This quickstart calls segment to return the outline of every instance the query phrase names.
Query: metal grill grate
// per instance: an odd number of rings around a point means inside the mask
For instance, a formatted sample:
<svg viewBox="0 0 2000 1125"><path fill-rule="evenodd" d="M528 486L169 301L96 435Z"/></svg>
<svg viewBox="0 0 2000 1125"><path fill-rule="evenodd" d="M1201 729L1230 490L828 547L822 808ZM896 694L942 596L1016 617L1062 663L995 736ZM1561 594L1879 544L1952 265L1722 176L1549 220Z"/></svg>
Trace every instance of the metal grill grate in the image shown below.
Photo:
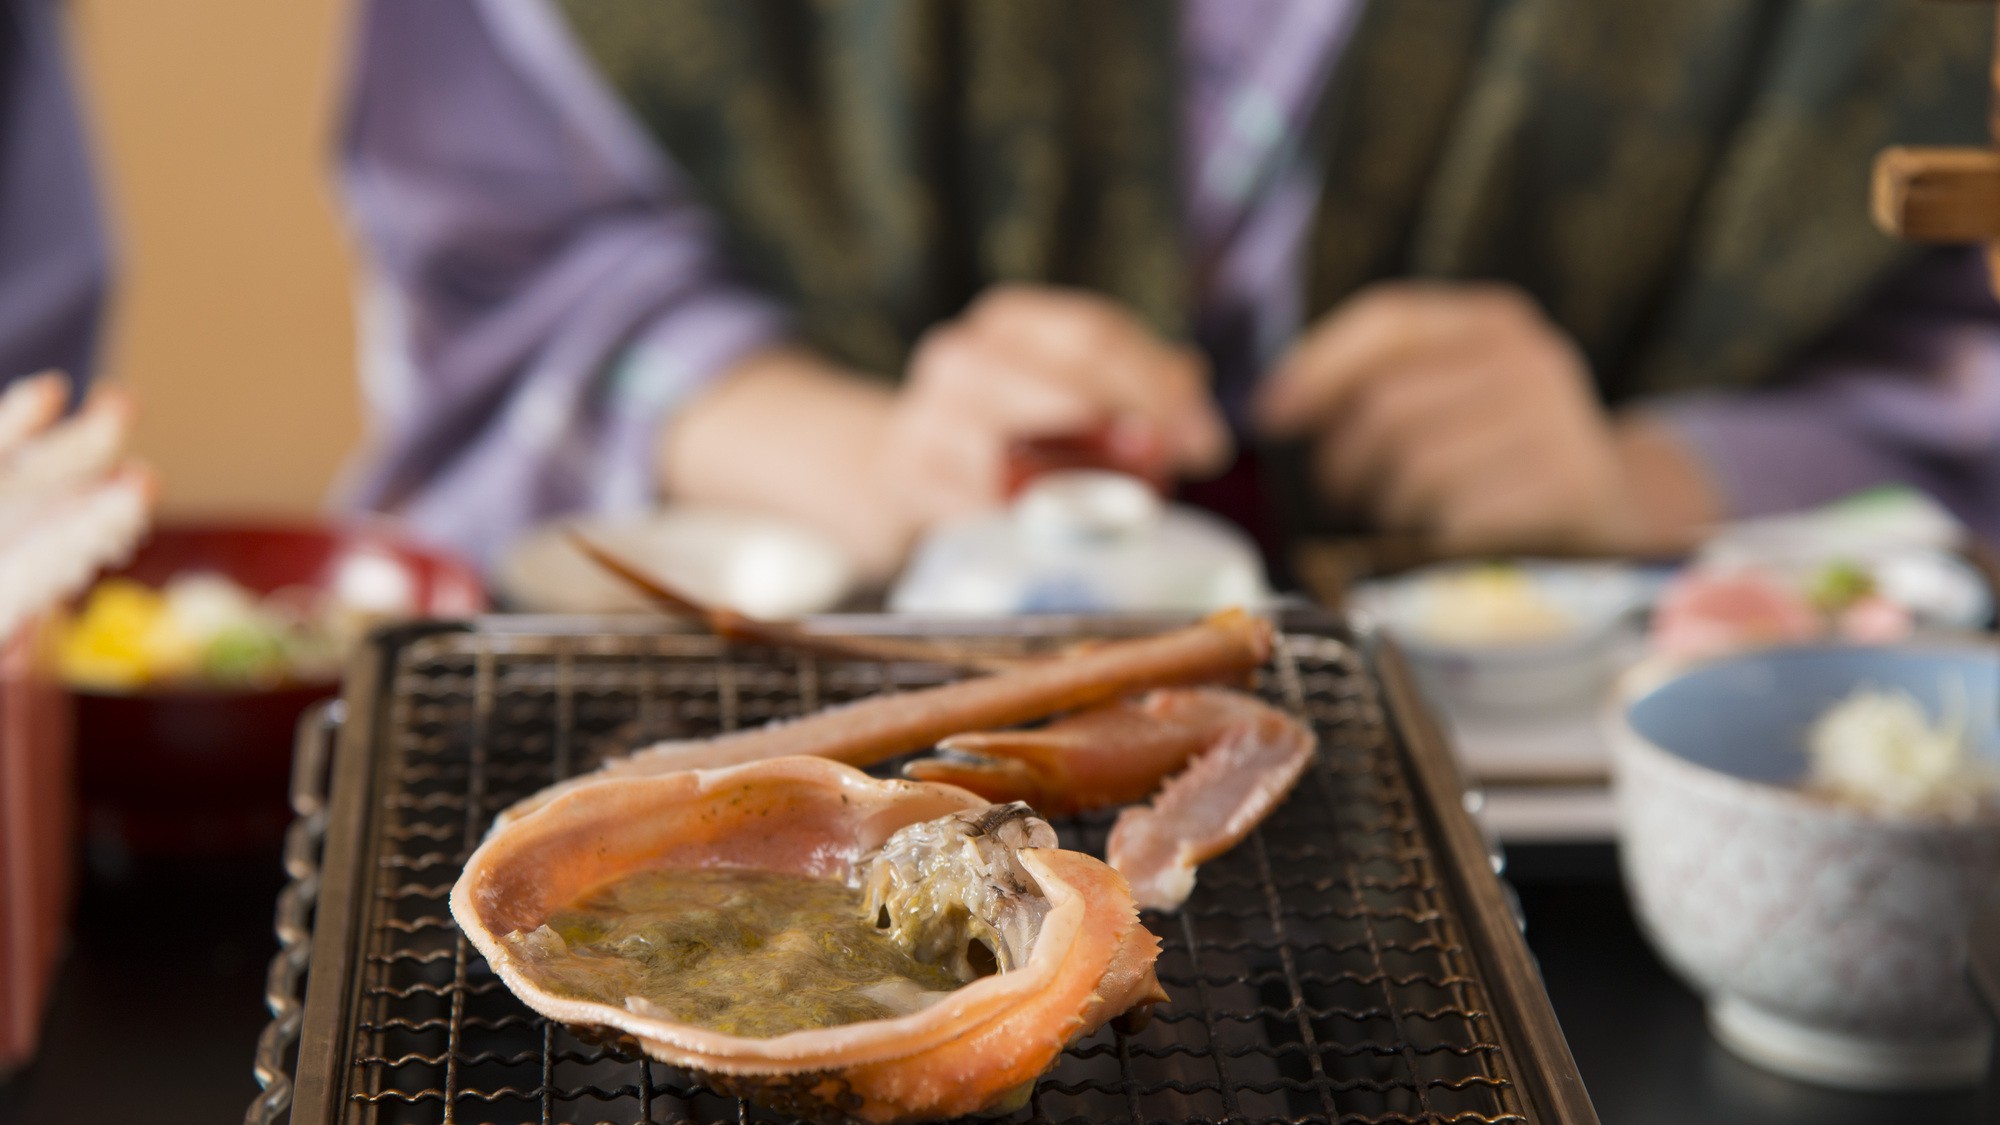
<svg viewBox="0 0 2000 1125"><path fill-rule="evenodd" d="M463 861L499 808L635 744L764 722L867 694L937 682L944 674L931 666L832 662L678 635L526 635L467 631L426 637L394 653L381 700L365 831L352 884L355 940L338 1028L326 1031L324 1104L308 1104L304 1081L294 1121L419 1122L734 1122L774 1120L656 1063L629 1059L536 1015L516 1001L453 926L445 902ZM1164 944L1158 975L1173 998L1142 1031L1124 1035L1108 1027L1073 1046L1016 1119L1036 1122L1279 1121L1497 1123L1538 1121L1449 895L1407 763L1389 733L1376 684L1351 648L1334 638L1292 635L1260 679L1259 690L1308 719L1321 737L1321 757L1285 806L1235 851L1202 869L1195 895L1179 914L1145 916ZM1101 853L1109 815L1058 824L1066 845ZM1031 641L988 639L984 643L1016 648Z"/></svg>

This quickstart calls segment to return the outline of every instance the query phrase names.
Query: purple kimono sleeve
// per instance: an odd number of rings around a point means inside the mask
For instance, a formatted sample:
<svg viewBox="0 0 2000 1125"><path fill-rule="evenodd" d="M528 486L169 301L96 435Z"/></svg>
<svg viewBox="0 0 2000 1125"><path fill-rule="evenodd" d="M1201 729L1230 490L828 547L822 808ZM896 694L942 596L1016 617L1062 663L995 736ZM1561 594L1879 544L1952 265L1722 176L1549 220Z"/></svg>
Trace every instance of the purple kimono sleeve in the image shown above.
<svg viewBox="0 0 2000 1125"><path fill-rule="evenodd" d="M545 5L507 0L371 0L363 7L343 158L343 177L352 218L369 255L362 373L373 433L350 496L359 507L397 512L423 534L488 563L526 527L561 513L639 511L653 499L658 437L670 413L742 357L786 334L786 310L729 275L715 220L596 79Z"/></svg>
<svg viewBox="0 0 2000 1125"><path fill-rule="evenodd" d="M1933 252L1878 293L1855 318L1805 357L1784 384L1757 392L1703 394L1659 402L1650 407L1704 462L1731 516L1755 516L1817 505L1874 485L1897 483L1919 487L1945 505L1983 539L2000 542L2000 312L1988 290L1980 254L1958 250Z"/></svg>

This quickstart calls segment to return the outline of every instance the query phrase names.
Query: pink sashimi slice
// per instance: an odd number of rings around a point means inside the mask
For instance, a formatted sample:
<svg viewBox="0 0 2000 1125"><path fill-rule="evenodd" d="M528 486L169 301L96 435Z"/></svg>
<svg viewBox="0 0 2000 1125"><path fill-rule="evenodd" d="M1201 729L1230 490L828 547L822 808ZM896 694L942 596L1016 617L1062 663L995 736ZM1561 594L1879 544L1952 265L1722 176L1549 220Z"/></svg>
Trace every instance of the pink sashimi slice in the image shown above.
<svg viewBox="0 0 2000 1125"><path fill-rule="evenodd" d="M1834 628L1843 640L1863 644L1892 644L1908 639L1915 628L1912 616L1906 608L1879 594L1871 594L1856 601L1837 615Z"/></svg>
<svg viewBox="0 0 2000 1125"><path fill-rule="evenodd" d="M1722 572L1691 571L1676 578L1664 592L1654 616L1652 643L1657 651L1676 659L1699 659L1760 646L1817 640L1823 631L1822 621L1806 597L1771 575L1748 569Z"/></svg>

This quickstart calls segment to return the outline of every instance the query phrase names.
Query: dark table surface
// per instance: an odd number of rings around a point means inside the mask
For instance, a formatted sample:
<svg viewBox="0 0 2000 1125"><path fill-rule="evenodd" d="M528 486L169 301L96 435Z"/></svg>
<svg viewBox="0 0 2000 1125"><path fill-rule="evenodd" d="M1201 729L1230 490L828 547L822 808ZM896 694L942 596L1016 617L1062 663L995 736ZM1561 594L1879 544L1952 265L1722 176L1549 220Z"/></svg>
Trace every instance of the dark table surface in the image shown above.
<svg viewBox="0 0 2000 1125"><path fill-rule="evenodd" d="M1738 1059L1707 1034L1700 1000L1653 954L1637 927L1618 879L1613 849L1605 846L1510 848L1509 874L1521 897L1530 947L1540 962L1553 1004L1598 1114L1606 1125L1917 1125L2000 1122L2000 1097L1991 1078L1986 1089L1922 1095L1870 1095L1832 1090L1782 1078Z"/></svg>
<svg viewBox="0 0 2000 1125"><path fill-rule="evenodd" d="M262 993L273 901L281 882L275 859L140 866L116 876L92 875L81 894L72 952L62 972L41 1058L0 1087L0 1122L26 1124L143 1120L161 1125L239 1121L255 1091L248 1068L264 1016ZM1735 1059L1705 1034L1699 1002L1652 955L1633 923L1607 849L1515 849L1512 869L1528 921L1528 935L1598 1111L1606 1125L1709 1123L1850 1125L1922 1122L1932 1125L2000 1121L2000 1098L1982 1090L1917 1097L1863 1096L1820 1089L1776 1077Z"/></svg>

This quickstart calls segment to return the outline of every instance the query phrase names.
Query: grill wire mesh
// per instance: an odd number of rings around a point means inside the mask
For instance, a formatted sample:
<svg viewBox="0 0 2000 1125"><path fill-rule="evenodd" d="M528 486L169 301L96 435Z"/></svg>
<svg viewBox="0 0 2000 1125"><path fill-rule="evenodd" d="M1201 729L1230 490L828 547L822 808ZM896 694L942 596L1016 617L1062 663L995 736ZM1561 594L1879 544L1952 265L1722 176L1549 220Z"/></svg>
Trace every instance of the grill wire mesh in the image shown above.
<svg viewBox="0 0 2000 1125"><path fill-rule="evenodd" d="M1375 685L1351 649L1331 638L1290 636L1259 680L1260 692L1308 719L1320 737L1320 756L1287 803L1243 844L1201 870L1194 898L1177 914L1144 917L1164 943L1158 975L1173 998L1136 1034L1106 1028L1074 1045L1011 1121L1504 1123L1529 1121L1462 935L1452 919L1403 763L1390 745ZM697 1086L676 1071L579 1038L517 1002L451 923L446 900L463 862L498 810L554 780L591 768L607 755L656 738L693 737L800 713L863 695L938 682L948 674L930 665L830 661L682 636L524 636L470 632L428 637L402 650L390 676L385 744L378 746L370 869L362 874L358 1003L349 1016L340 1120L363 1122L745 1122L777 1119ZM1101 853L1109 815L1059 823L1065 845ZM1016 638L989 642L1015 650L1029 642Z"/></svg>

